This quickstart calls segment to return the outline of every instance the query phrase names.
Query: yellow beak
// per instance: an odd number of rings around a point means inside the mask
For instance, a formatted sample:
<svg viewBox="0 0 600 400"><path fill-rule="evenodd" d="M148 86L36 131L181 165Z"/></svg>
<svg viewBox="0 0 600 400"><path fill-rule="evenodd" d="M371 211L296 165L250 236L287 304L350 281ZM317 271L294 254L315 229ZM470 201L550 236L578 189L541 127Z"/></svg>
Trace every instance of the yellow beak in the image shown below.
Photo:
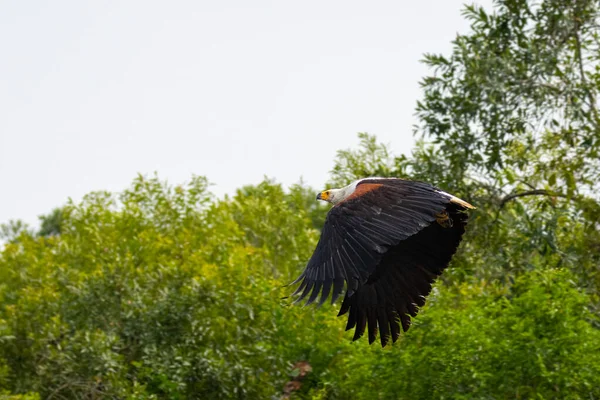
<svg viewBox="0 0 600 400"><path fill-rule="evenodd" d="M327 201L329 199L329 195L328 191L323 191L318 194L316 198L318 200L322 200Z"/></svg>

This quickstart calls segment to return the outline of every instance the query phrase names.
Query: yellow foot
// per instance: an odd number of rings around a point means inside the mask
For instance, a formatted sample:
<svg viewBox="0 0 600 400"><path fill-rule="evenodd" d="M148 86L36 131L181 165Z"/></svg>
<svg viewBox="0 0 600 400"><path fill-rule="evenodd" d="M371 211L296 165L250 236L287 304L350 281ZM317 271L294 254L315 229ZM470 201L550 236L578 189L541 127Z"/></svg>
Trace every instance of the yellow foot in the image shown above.
<svg viewBox="0 0 600 400"><path fill-rule="evenodd" d="M445 210L440 213L436 214L436 220L438 224L445 228L450 228L454 225L453 224L452 220L447 212Z"/></svg>

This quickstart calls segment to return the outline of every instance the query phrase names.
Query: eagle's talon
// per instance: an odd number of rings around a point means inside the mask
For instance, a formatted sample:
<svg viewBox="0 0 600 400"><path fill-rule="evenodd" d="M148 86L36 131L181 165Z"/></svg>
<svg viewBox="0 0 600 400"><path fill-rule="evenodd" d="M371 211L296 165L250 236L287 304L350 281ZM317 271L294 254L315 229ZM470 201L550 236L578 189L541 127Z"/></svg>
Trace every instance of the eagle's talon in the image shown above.
<svg viewBox="0 0 600 400"><path fill-rule="evenodd" d="M445 228L450 228L453 226L453 222L451 218L449 217L448 212L445 210L440 213L436 214L436 220L438 224Z"/></svg>

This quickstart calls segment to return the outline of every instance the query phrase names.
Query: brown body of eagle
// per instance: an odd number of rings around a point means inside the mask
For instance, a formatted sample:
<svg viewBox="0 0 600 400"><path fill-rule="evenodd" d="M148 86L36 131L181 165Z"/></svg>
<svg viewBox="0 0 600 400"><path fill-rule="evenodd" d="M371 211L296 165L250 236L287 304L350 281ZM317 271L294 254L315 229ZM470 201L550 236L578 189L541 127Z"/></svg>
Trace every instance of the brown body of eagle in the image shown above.
<svg viewBox="0 0 600 400"><path fill-rule="evenodd" d="M367 178L356 181L341 189L333 189L319 193L317 198L335 204L329 212L315 251L302 274L294 283L302 282L293 295L300 295L296 302L308 297L307 305L317 300L321 306L331 294L332 304L346 289L339 315L349 314L346 330L355 328L353 340L357 340L368 330L369 343L375 341L378 331L382 347L391 339L394 343L400 335L400 329L409 330L412 317L417 315L419 307L423 306L435 280L449 264L461 241L468 217L465 211L475 207L426 183L393 178Z"/></svg>

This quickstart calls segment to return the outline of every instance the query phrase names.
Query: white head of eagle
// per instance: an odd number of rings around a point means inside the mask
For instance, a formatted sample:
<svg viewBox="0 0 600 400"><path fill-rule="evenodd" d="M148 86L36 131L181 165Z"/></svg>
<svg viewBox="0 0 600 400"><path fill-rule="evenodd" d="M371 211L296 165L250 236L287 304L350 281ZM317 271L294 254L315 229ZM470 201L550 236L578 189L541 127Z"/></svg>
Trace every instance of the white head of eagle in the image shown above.
<svg viewBox="0 0 600 400"><path fill-rule="evenodd" d="M294 283L301 282L293 295L298 295L297 303L310 294L306 304L311 304L319 297L319 306L330 297L332 304L345 292L339 315L349 313L346 329L355 329L353 340L360 338L368 326L369 344L374 341L378 332L383 347L391 337L394 343L400 335L400 325L405 332L431 290L433 282L449 264L461 241L467 222L466 210L475 209L472 205L427 183L394 178L365 178L353 182L343 188L325 190L317 195L317 200L329 201L333 206L328 213L318 244L304 271Z"/></svg>
<svg viewBox="0 0 600 400"><path fill-rule="evenodd" d="M356 187L361 180L357 180L346 186L342 188L338 189L331 189L320 192L317 196L317 200L321 200L329 202L335 205L341 202L347 198L355 191ZM377 178L371 178L374 179L379 179Z"/></svg>

